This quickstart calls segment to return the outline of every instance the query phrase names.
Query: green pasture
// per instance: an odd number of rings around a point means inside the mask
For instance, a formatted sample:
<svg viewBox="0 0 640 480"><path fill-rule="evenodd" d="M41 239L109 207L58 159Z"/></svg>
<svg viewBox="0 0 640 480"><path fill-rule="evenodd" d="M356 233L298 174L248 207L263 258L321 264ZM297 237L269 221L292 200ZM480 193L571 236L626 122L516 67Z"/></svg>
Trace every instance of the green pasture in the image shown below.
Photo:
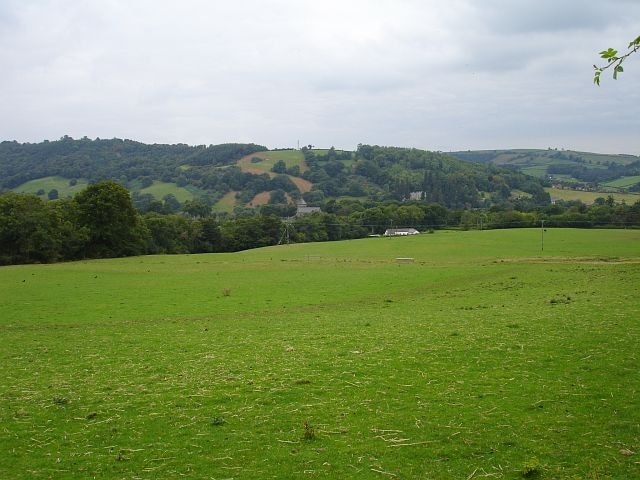
<svg viewBox="0 0 640 480"><path fill-rule="evenodd" d="M303 166L304 157L301 151L297 150L274 150L272 151L267 151L259 153L258 156L268 161L273 161L274 163L279 160L284 161L288 167L296 165Z"/></svg>
<svg viewBox="0 0 640 480"><path fill-rule="evenodd" d="M568 158L554 158L558 154L570 157L577 157L587 162L589 168L606 168L607 163L626 165L634 162L638 160L638 156L618 154L604 154L566 150L561 151L553 150L521 149L509 150L498 151L494 163L499 164L537 164L541 165L560 164L574 164L575 160Z"/></svg>
<svg viewBox="0 0 640 480"><path fill-rule="evenodd" d="M637 161L638 157L627 155L586 153L584 152L545 150L509 150L498 152L493 162L498 165L515 165L519 167L523 173L541 178L547 177L547 168L552 165L583 165L590 169L605 169L610 164L626 165L635 161ZM553 174L553 178L569 182L584 183L569 175L557 174ZM573 157L580 158L582 163L577 163ZM554 157L559 154L567 158L560 158ZM623 187L626 185L614 185Z"/></svg>
<svg viewBox="0 0 640 480"><path fill-rule="evenodd" d="M547 177L547 165L535 165L530 167L522 167L521 170L524 174L536 177L543 178Z"/></svg>
<svg viewBox="0 0 640 480"><path fill-rule="evenodd" d="M313 148L313 153L322 160L326 160L326 158L324 158L328 153L330 149L317 149ZM348 167L352 166L355 162L355 161L353 158L346 160L339 160L342 164ZM336 152L341 153L345 152L347 150L341 150L337 149Z"/></svg>
<svg viewBox="0 0 640 480"><path fill-rule="evenodd" d="M156 199L161 200L167 195L171 194L175 196L178 201L182 203L186 201L190 201L194 199L194 194L186 188L177 186L179 185L173 183L158 181L154 181L151 186L141 189L139 193L153 195Z"/></svg>
<svg viewBox="0 0 640 480"><path fill-rule="evenodd" d="M304 172L307 168L302 152L298 150L276 150L272 151L260 152L245 158L242 161L242 165L247 167L247 168L260 170L266 173L270 172L276 162L281 160L285 162L287 168L297 165L300 167L301 172ZM250 160L255 157L261 159L261 161L255 163Z"/></svg>
<svg viewBox="0 0 640 480"><path fill-rule="evenodd" d="M213 211L217 213L233 213L234 207L238 204L236 196L239 193L235 191L231 191L224 195L213 207Z"/></svg>
<svg viewBox="0 0 640 480"><path fill-rule="evenodd" d="M314 148L312 151L318 156L325 156L329 153L330 149L328 148ZM345 152L346 150L348 153L348 150L335 149L336 152L341 153Z"/></svg>
<svg viewBox="0 0 640 480"><path fill-rule="evenodd" d="M331 243L285 245L229 254L156 256L0 268L0 422L0 478L135 478L278 479L285 478L440 479L521 478L568 479L628 479L640 477L640 386L638 345L640 341L640 230L525 229L434 233L402 238L373 238Z"/></svg>
<svg viewBox="0 0 640 480"><path fill-rule="evenodd" d="M586 204L592 204L598 198L606 198L611 195L617 203L624 201L628 204L632 204L640 200L640 194L634 193L604 192L589 192L576 190L562 189L548 187L544 189L550 194L552 199L571 200L579 200Z"/></svg>
<svg viewBox="0 0 640 480"><path fill-rule="evenodd" d="M13 189L15 192L22 193L36 194L39 190L44 190L44 194L43 197L46 198L50 190L54 189L58 190L59 198L71 197L88 186L88 181L80 179L77 181L76 185L72 186L69 183L70 180L59 176L53 176L49 177L45 177L28 181Z"/></svg>
<svg viewBox="0 0 640 480"><path fill-rule="evenodd" d="M639 183L640 183L640 176L630 176L624 177L605 183L604 185L610 187L623 188L627 188Z"/></svg>
<svg viewBox="0 0 640 480"><path fill-rule="evenodd" d="M591 163L590 165L603 165L606 163L610 163L623 165L627 165L637 161L638 157L633 155L615 154L603 154L582 152L578 152L582 158Z"/></svg>

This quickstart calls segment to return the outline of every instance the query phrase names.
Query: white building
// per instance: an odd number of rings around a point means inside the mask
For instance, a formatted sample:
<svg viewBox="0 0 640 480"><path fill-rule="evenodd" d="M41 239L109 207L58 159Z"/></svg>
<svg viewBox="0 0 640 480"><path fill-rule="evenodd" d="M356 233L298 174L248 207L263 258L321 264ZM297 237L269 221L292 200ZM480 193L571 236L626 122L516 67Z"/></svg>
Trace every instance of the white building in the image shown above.
<svg viewBox="0 0 640 480"><path fill-rule="evenodd" d="M387 236L403 236L419 234L420 232L418 231L414 228L401 228L397 229L388 229L386 230L384 235Z"/></svg>

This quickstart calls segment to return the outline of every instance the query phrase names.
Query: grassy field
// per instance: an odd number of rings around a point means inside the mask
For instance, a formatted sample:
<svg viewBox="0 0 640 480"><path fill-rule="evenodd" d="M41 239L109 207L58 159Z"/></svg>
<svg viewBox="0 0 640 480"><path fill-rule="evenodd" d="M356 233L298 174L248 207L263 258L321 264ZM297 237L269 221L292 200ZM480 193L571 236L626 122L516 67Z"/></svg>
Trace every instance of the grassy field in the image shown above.
<svg viewBox="0 0 640 480"><path fill-rule="evenodd" d="M640 477L640 363L636 349L640 341L640 230L547 230L541 252L541 231L533 230L446 232L402 238L377 238L331 243L279 246L231 254L159 256L0 268L0 376L0 452L0 478L257 478L469 479L478 478L619 479Z"/></svg>
<svg viewBox="0 0 640 480"><path fill-rule="evenodd" d="M521 169L524 174L534 176L534 177L545 178L547 177L547 166L545 165L534 165L536 166L528 167L522 167Z"/></svg>
<svg viewBox="0 0 640 480"><path fill-rule="evenodd" d="M575 159L578 158L590 168L606 168L606 164L610 163L622 165L626 165L634 162L638 160L638 156L619 154L604 154L566 150L515 149L509 150L492 150L469 152L453 152L454 155L461 154L468 156L481 155L489 157L493 163L501 165L508 165L531 166L535 165L546 166L553 164L558 165L562 164L566 165L575 164Z"/></svg>
<svg viewBox="0 0 640 480"><path fill-rule="evenodd" d="M550 194L552 199L573 200L579 200L586 204L592 204L598 198L607 198L610 194L616 202L624 201L628 204L632 204L640 200L640 194L634 193L619 193L615 192L611 193L607 192L588 192L575 190L551 188L544 188Z"/></svg>
<svg viewBox="0 0 640 480"><path fill-rule="evenodd" d="M276 162L283 160L288 168L298 165L301 172L305 172L308 168L305 162L302 152L298 150L283 150L281 151L269 151L261 152L244 157L237 162L242 171L257 174L262 174L266 173L273 177L277 175L271 171ZM288 176L302 193L310 191L312 187L312 183L300 177L292 176ZM254 159L261 159L255 163Z"/></svg>
<svg viewBox="0 0 640 480"><path fill-rule="evenodd" d="M325 160L327 159L322 157L324 157L328 154L329 150L330 149L317 149L313 148L313 153L321 159ZM347 167L351 167L355 162L356 161L353 158L347 159L340 160L341 163ZM342 153L346 151L347 150L339 150L339 149L335 152Z"/></svg>
<svg viewBox="0 0 640 480"><path fill-rule="evenodd" d="M152 185L140 190L140 193L153 195L156 199L161 200L167 195L170 194L174 195L178 201L182 203L188 200L193 200L195 195L186 188L177 186L175 183L170 183L158 181L154 181Z"/></svg>
<svg viewBox="0 0 640 480"><path fill-rule="evenodd" d="M68 179L61 177L56 176L52 177L46 177L26 182L17 187L13 190L19 193L27 193L36 194L39 190L44 190L43 198L46 198L50 190L54 189L58 190L59 196L60 198L71 197L88 186L88 182L86 180L78 179L76 185L71 186Z"/></svg>
<svg viewBox="0 0 640 480"><path fill-rule="evenodd" d="M229 213L233 213L234 208L237 204L236 195L239 193L235 191L231 191L224 195L213 207L213 211L217 213L222 213L224 212Z"/></svg>
<svg viewBox="0 0 640 480"><path fill-rule="evenodd" d="M572 166L596 170L606 169L609 164L626 165L638 161L638 156L619 154L602 154L564 150L559 151L555 150L516 149L514 150L494 150L459 152L452 152L452 155L466 160L493 163L497 165L518 167L523 173L541 178L548 178L548 166ZM568 182L582 184L583 182L567 174L553 174L553 179ZM625 188L638 182L628 183L623 179L618 179L606 185Z"/></svg>
<svg viewBox="0 0 640 480"><path fill-rule="evenodd" d="M627 188L632 186L640 182L640 176L632 176L628 177L623 177L619 179L609 182L605 183L604 185L612 187L623 188Z"/></svg>
<svg viewBox="0 0 640 480"><path fill-rule="evenodd" d="M287 168L298 165L302 173L308 169L304 161L304 157L301 151L297 150L275 150L269 151L261 152L243 157L238 163L240 167L243 171L248 171L254 173L270 173L275 163L281 160L285 162ZM261 159L260 163L251 160L255 158Z"/></svg>

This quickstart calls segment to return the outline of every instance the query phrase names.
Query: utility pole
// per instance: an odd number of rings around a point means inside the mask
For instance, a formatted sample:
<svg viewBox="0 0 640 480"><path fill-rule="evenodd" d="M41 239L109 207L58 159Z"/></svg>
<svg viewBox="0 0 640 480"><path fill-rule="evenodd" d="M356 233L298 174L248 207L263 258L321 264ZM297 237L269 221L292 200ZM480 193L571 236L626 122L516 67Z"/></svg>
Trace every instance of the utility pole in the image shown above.
<svg viewBox="0 0 640 480"><path fill-rule="evenodd" d="M545 220L541 220L541 251L544 251L544 224Z"/></svg>
<svg viewBox="0 0 640 480"><path fill-rule="evenodd" d="M284 239L285 240L286 238L286 244L290 243L289 223L285 221L284 224L285 229L278 243L278 245L282 245Z"/></svg>

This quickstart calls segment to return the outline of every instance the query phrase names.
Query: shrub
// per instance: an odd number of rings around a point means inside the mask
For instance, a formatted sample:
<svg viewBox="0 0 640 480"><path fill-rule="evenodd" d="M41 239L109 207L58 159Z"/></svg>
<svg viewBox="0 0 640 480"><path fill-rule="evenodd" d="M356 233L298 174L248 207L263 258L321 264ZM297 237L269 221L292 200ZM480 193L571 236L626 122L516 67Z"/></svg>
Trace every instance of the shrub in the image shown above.
<svg viewBox="0 0 640 480"><path fill-rule="evenodd" d="M535 458L531 458L525 463L521 472L522 477L528 479L537 478L541 473L541 466L539 460Z"/></svg>
<svg viewBox="0 0 640 480"><path fill-rule="evenodd" d="M313 440L316 438L315 434L315 430L313 426L307 421L305 421L303 425L304 428L303 439L308 441Z"/></svg>

